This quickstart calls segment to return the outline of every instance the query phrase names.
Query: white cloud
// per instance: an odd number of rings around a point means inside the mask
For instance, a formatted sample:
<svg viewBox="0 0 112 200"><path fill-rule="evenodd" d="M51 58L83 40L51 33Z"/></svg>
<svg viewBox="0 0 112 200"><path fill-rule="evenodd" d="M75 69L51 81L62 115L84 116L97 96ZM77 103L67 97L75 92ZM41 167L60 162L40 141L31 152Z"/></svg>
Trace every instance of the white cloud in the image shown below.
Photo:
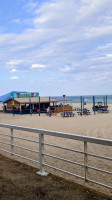
<svg viewBox="0 0 112 200"><path fill-rule="evenodd" d="M38 7L38 2L34 2L30 0L30 2L29 0L25 7L29 12L31 12L36 9L37 5Z"/></svg>
<svg viewBox="0 0 112 200"><path fill-rule="evenodd" d="M110 58L112 57L112 54L107 54L106 56Z"/></svg>
<svg viewBox="0 0 112 200"><path fill-rule="evenodd" d="M112 46L111 42L112 28L112 5L111 0L101 0L103 1L93 0L53 0L51 1L44 1L38 4L31 1L27 1L30 2L25 8L29 8L29 13L31 10L31 18L25 20L32 22L32 29L30 25L20 33L10 33L0 34L0 51L5 52L0 54L1 61L0 62L1 66L7 67L13 72L23 72L31 71L32 74L34 69L38 75L38 71L48 70L52 73L63 76L63 80L68 80L66 79L70 74L70 76L75 75L75 80L83 80L86 84L87 79L87 75L89 75L89 80L93 81L93 71L97 81L100 73L101 72L105 74L107 70L112 71L111 66L112 59L111 58ZM18 23L20 22L20 18L17 18L15 22ZM33 11L33 18L32 15L32 9Z"/></svg>
<svg viewBox="0 0 112 200"><path fill-rule="evenodd" d="M96 69L96 66L90 66L91 69Z"/></svg>
<svg viewBox="0 0 112 200"><path fill-rule="evenodd" d="M15 76L11 77L10 78L10 79L15 80L19 79L19 77Z"/></svg>
<svg viewBox="0 0 112 200"><path fill-rule="evenodd" d="M21 19L19 18L15 19L12 21L17 24L20 24L21 23Z"/></svg>
<svg viewBox="0 0 112 200"><path fill-rule="evenodd" d="M45 65L41 64L32 64L31 69L45 69L47 67Z"/></svg>
<svg viewBox="0 0 112 200"><path fill-rule="evenodd" d="M11 73L16 72L18 71L15 69L13 69L9 72L13 72Z"/></svg>
<svg viewBox="0 0 112 200"><path fill-rule="evenodd" d="M69 72L73 69L71 67L67 66L66 66L62 68L59 68L60 71L65 72Z"/></svg>
<svg viewBox="0 0 112 200"><path fill-rule="evenodd" d="M6 66L13 67L15 66L15 67L20 64L23 63L23 60L14 60L10 61L6 63L8 65Z"/></svg>
<svg viewBox="0 0 112 200"><path fill-rule="evenodd" d="M87 27L85 30L85 36L88 38L93 38L101 36L103 36L107 35L107 36L112 34L112 25L109 26L105 25L107 26L95 27Z"/></svg>

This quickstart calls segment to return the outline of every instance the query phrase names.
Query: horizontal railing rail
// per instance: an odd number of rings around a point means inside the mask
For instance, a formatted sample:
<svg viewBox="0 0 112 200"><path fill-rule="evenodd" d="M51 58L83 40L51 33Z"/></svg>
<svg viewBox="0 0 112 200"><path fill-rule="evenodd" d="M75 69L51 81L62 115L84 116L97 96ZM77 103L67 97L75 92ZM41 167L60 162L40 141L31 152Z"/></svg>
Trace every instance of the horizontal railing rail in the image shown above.
<svg viewBox="0 0 112 200"><path fill-rule="evenodd" d="M33 128L19 126L0 123L0 127L10 129L10 135L2 133L0 133L2 137L2 141L1 139L0 144L10 146L10 151L6 150L7 149L0 148L0 150L4 152L9 153L13 156L13 155L39 164L40 166L40 171L37 173L43 176L48 174L45 170L45 166L59 171L82 179L89 182L95 183L102 186L107 188L112 189L112 186L99 182L96 181L89 178L88 177L88 170L94 170L104 174L112 175L112 172L107 170L102 169L88 165L88 157L95 157L101 159L107 160L111 162L112 158L110 157L93 154L88 152L88 143L92 143L112 147L112 140L110 140L99 138L83 136L69 133L58 132L54 131L45 130ZM49 143L45 143L44 139L44 135L46 135L58 137L66 139L75 140L80 141L84 143L84 150L80 151L76 149L68 148L56 145ZM56 148L84 155L84 159L83 163L76 162L69 159L67 159L57 156L46 153L44 149L45 146L53 147ZM84 176L81 176L59 168L57 168L49 164L45 163L45 156L47 159L47 157L71 164L79 166L84 168ZM34 140L20 136L18 137L14 135L14 130L16 130L34 133L38 133L39 135L39 141ZM21 155L14 152L15 147L16 148L21 149L27 151L38 154L39 156L39 160L35 160ZM15 144L14 142L15 138L17 140L21 140L33 143L35 143L39 144L39 149L38 151L30 148ZM10 142L5 140L3 142L3 137L10 137Z"/></svg>
<svg viewBox="0 0 112 200"><path fill-rule="evenodd" d="M65 138L76 140L88 142L92 143L105 145L110 146L112 146L112 140L110 140L99 138L90 137L78 135L69 133L58 132L47 130L32 128L19 126L6 124L1 124L0 122L0 127L1 127L19 130L30 132L43 134L47 135L60 137Z"/></svg>

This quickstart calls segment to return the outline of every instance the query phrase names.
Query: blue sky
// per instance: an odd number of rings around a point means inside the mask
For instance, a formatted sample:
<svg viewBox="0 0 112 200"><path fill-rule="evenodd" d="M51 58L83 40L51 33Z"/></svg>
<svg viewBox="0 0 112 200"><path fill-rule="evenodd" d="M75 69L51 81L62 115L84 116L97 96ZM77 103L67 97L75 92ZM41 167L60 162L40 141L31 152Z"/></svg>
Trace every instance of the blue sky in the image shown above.
<svg viewBox="0 0 112 200"><path fill-rule="evenodd" d="M67 94L67 95L112 94L112 0L0 0L0 95L1 95L14 90L21 91L35 91L39 92L41 96L50 96Z"/></svg>

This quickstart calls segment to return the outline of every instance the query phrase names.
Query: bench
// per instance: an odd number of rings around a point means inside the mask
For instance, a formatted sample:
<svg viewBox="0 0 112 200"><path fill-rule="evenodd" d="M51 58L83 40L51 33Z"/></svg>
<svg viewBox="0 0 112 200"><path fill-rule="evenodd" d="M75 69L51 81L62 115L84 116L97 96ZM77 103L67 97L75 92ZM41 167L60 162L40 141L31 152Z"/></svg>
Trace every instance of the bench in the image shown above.
<svg viewBox="0 0 112 200"><path fill-rule="evenodd" d="M82 112L80 111L76 112L79 114L77 115L82 115Z"/></svg>
<svg viewBox="0 0 112 200"><path fill-rule="evenodd" d="M61 117L74 117L75 113L74 113L71 111L66 111L63 113L64 112L60 113L61 115Z"/></svg>
<svg viewBox="0 0 112 200"><path fill-rule="evenodd" d="M109 113L109 110L106 110L100 109L96 111L99 113Z"/></svg>
<svg viewBox="0 0 112 200"><path fill-rule="evenodd" d="M91 112L89 111L82 111L84 112L78 111L78 113L77 111L78 115L90 115Z"/></svg>
<svg viewBox="0 0 112 200"><path fill-rule="evenodd" d="M84 114L89 115L90 115L90 113L92 112L88 111Z"/></svg>

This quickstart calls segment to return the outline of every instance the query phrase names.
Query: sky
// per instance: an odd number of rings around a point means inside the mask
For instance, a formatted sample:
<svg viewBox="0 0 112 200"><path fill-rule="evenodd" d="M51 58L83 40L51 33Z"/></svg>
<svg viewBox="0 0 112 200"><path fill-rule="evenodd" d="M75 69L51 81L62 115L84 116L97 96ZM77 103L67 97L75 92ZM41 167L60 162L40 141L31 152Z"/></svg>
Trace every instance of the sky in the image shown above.
<svg viewBox="0 0 112 200"><path fill-rule="evenodd" d="M0 96L11 91L18 91L39 92L40 96L47 96L74 95L72 96L85 95L112 94L112 0L0 0Z"/></svg>

